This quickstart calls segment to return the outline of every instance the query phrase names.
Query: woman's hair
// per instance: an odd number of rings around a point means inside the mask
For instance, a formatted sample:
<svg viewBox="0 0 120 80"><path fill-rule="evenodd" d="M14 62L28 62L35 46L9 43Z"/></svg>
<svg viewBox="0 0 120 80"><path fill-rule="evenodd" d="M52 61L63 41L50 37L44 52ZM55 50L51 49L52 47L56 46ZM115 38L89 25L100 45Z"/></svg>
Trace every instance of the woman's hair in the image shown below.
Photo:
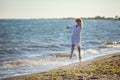
<svg viewBox="0 0 120 80"><path fill-rule="evenodd" d="M79 22L81 23L81 27L82 25L82 19L78 18L74 21Z"/></svg>

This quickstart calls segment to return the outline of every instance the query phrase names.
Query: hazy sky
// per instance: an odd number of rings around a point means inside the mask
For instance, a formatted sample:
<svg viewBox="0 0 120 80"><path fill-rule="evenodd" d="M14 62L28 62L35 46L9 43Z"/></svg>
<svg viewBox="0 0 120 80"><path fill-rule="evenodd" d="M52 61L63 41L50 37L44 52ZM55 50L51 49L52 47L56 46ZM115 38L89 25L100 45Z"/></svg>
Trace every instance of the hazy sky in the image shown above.
<svg viewBox="0 0 120 80"><path fill-rule="evenodd" d="M115 15L120 16L120 0L0 0L0 18L50 18L71 17L91 17L99 15L99 16L112 17L117 16Z"/></svg>

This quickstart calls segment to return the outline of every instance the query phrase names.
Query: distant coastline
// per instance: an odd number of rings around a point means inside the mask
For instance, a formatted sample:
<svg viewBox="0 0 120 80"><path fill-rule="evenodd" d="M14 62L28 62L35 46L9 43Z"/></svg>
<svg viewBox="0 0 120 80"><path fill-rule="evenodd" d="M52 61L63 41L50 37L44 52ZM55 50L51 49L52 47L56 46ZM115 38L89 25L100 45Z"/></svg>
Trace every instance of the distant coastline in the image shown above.
<svg viewBox="0 0 120 80"><path fill-rule="evenodd" d="M45 20L69 20L73 19L73 20L77 18L74 17L65 17L61 18L0 18L0 20L7 19L14 19L12 20L17 19L25 19L28 20L26 19L36 20L40 19ZM86 20L116 20L120 21L120 17L119 16L111 17L106 17L102 16L104 17L98 16L94 16L96 17L80 17L81 19Z"/></svg>

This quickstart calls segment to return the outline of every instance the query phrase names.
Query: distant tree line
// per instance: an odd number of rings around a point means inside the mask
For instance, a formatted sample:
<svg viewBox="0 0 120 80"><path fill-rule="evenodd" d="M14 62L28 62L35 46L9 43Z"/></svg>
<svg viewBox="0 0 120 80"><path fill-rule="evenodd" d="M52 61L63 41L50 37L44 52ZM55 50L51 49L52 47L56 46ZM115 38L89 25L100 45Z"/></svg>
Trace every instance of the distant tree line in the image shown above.
<svg viewBox="0 0 120 80"><path fill-rule="evenodd" d="M99 19L112 20L120 20L120 17L118 16L113 17L115 18L111 17L106 18L103 16L104 17L99 16L97 16L90 19ZM88 17L88 19L89 19L89 18Z"/></svg>
<svg viewBox="0 0 120 80"><path fill-rule="evenodd" d="M80 17L83 19L96 20L120 20L120 17L119 16L111 17L105 18L107 17L101 16L103 17L99 16L94 16L96 17ZM76 19L72 17L67 17L69 18L61 18L64 19Z"/></svg>

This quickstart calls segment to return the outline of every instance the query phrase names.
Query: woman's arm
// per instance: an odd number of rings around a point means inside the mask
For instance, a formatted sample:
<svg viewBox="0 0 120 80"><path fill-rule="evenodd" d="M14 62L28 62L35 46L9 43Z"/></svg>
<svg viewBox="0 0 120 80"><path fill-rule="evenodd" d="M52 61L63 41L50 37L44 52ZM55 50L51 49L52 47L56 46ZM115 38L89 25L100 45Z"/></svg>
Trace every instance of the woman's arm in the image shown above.
<svg viewBox="0 0 120 80"><path fill-rule="evenodd" d="M74 26L67 26L66 29L73 29Z"/></svg>

